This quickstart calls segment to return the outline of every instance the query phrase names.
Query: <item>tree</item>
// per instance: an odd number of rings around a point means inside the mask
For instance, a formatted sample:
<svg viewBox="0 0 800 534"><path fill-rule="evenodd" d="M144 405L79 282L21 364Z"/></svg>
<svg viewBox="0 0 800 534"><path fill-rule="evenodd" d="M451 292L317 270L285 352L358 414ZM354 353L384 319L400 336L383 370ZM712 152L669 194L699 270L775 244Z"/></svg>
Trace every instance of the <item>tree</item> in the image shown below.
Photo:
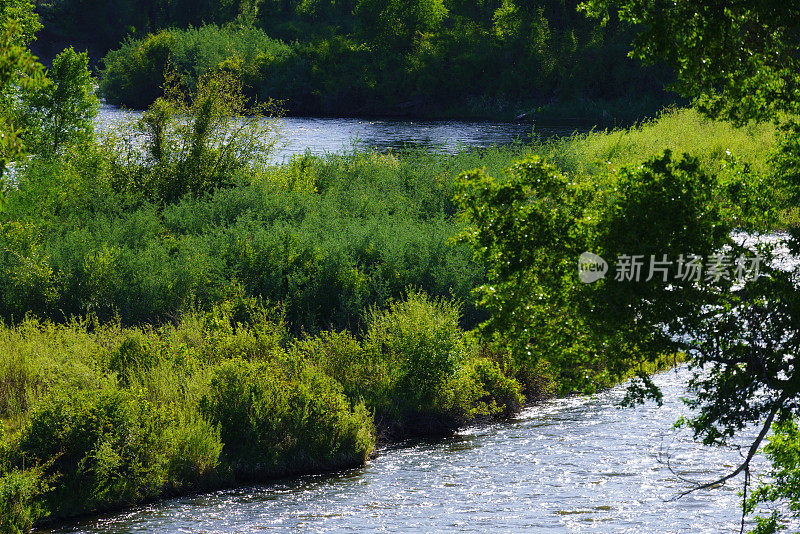
<svg viewBox="0 0 800 534"><path fill-rule="evenodd" d="M34 5L28 0L0 0L0 31L4 32L13 28L11 32L19 46L27 47L33 40L35 33L41 28L41 24L34 10Z"/></svg>
<svg viewBox="0 0 800 534"><path fill-rule="evenodd" d="M165 73L164 96L156 100L131 127L137 132L140 142L131 143L129 135L115 141L110 135L110 157L115 188L136 195L143 195L153 201L167 203L176 202L186 195L201 196L217 189L235 185L235 181L263 170L269 163L275 147L280 141L278 120L267 117L279 115L279 111L272 102L252 104L246 95L238 72L218 69L202 75L193 91L187 91L181 84L179 76L173 69Z"/></svg>
<svg viewBox="0 0 800 534"><path fill-rule="evenodd" d="M25 135L31 152L46 154L56 154L68 144L77 144L90 141L94 133L94 122L99 106L99 100L95 94L96 84L88 69L88 57L86 53L77 53L70 47L61 52L53 61L52 68L48 70L46 82L32 90L22 94L22 119L27 131Z"/></svg>
<svg viewBox="0 0 800 534"><path fill-rule="evenodd" d="M624 169L606 181L587 185L569 179L539 159L518 163L507 178L498 182L477 171L462 176L458 199L470 225L464 237L474 245L476 258L487 266L487 283L479 289L480 301L492 316L481 328L491 341L506 346L519 366L546 361L567 392L603 384L604 374L617 379L636 372L626 402L660 399L660 393L646 372L670 354L685 353L694 375L688 385L696 415L684 422L704 444L725 445L747 425L756 424L761 427L742 464L720 481L749 472L750 461L773 423L800 415L800 376L794 372L800 355L800 294L795 287L795 274L773 267L771 246L757 249L733 238L733 229L743 222L753 229L769 229L776 213L774 201L762 198L763 182L746 171L723 177L704 172L697 159L687 156L675 159L669 151L633 170ZM615 264L615 272L589 284L578 281L578 262L584 250ZM696 256L703 270L690 275L688 265Z"/></svg>
<svg viewBox="0 0 800 534"><path fill-rule="evenodd" d="M771 120L783 113L797 113L800 105L800 56L796 53L800 42L800 4L792 1L756 0L700 2L655 0L587 0L580 6L586 13L606 21L612 12L617 12L620 19L636 25L642 30L635 38L631 55L647 63L665 61L675 69L678 76L677 89L687 97L697 98L696 106L710 116L729 119L741 124L751 120Z"/></svg>
<svg viewBox="0 0 800 534"><path fill-rule="evenodd" d="M447 15L448 11L444 4L443 0L388 0L359 0L356 5L355 12L364 32L384 45L390 47L408 47L416 38L419 33L435 30Z"/></svg>
<svg viewBox="0 0 800 534"><path fill-rule="evenodd" d="M638 25L641 30L634 42L631 55L647 62L666 61L678 74L677 90L694 99L696 107L710 117L726 119L740 125L753 121L771 120L782 124L779 151L774 157L775 174L771 178L785 204L773 203L770 210L796 205L800 197L800 125L796 120L800 105L800 3L757 0L702 2L650 0L586 0L581 7L589 14L606 20L615 9L621 19ZM744 473L746 491L751 460L774 423L775 436L765 450L773 463L773 483L763 485L742 510L751 513L756 505L788 498L792 515L799 516L797 482L800 478L800 442L796 423L800 410L800 373L796 372L800 353L800 298L796 274L768 268L768 273L732 292L729 298L709 304L698 319L689 321L684 334L693 341L686 347L695 362L711 362L711 373L696 374L689 386L698 394L690 404L699 409L699 415L686 422L705 443L723 443L748 424L758 424L761 429L749 448L741 465L719 480L697 487L709 487ZM767 519L759 519L758 532L773 532L781 528L782 515L777 511ZM800 252L800 229L791 227L786 244L793 254ZM768 261L774 247L760 247Z"/></svg>
<svg viewBox="0 0 800 534"><path fill-rule="evenodd" d="M27 47L39 25L38 19L33 11L33 6L27 0L0 0L0 178L1 180L8 164L26 152L21 135L21 131L15 112L15 100L20 91L34 90L44 82L43 69Z"/></svg>

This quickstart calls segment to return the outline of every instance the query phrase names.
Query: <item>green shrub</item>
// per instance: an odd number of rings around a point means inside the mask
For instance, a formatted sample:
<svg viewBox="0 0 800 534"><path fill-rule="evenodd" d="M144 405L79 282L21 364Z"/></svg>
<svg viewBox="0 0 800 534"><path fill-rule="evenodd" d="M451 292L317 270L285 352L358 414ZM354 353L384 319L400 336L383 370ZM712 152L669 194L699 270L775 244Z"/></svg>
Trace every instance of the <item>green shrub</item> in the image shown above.
<svg viewBox="0 0 800 534"><path fill-rule="evenodd" d="M176 40L172 32L165 31L147 37L142 41L127 39L118 50L110 51L103 60L104 65L100 85L100 92L109 103L144 109L161 96L161 87L164 82L164 72Z"/></svg>
<svg viewBox="0 0 800 534"><path fill-rule="evenodd" d="M252 105L244 94L240 75L231 71L215 70L203 74L187 95L176 73L171 71L166 72L165 96L157 99L134 125L141 138L139 143L128 143L111 134L107 141L111 146L108 154L113 163L112 180L116 190L132 195L140 195L154 202L172 203L187 195L202 196L220 188L233 186L247 174L261 171L267 163L278 140L276 121L266 118L278 112L269 105Z"/></svg>
<svg viewBox="0 0 800 534"><path fill-rule="evenodd" d="M122 385L126 386L130 385L132 377L147 371L157 364L159 357L156 347L152 347L151 337L139 331L131 330L120 345L111 352L109 363L109 369L116 373Z"/></svg>
<svg viewBox="0 0 800 534"><path fill-rule="evenodd" d="M197 312L186 316L181 330L190 328L193 321L196 335L203 336L202 345L199 349L199 356L203 361L216 363L233 358L256 359L269 359L287 343L288 336L283 317L283 309L279 306L271 306L262 299L242 296L241 287L236 287L235 295L211 306L208 312Z"/></svg>
<svg viewBox="0 0 800 534"><path fill-rule="evenodd" d="M213 425L198 415L194 414L180 418L177 423L169 427L166 432L166 437L171 453L168 458L166 467L168 483L171 491L177 491L210 487L222 476L216 471L220 464L220 457L223 447L219 428Z"/></svg>
<svg viewBox="0 0 800 534"><path fill-rule="evenodd" d="M453 415L461 424L468 423L477 418L502 416L509 417L518 411L524 404L525 399L521 392L522 386L516 380L505 375L496 362L485 358L477 358L470 361L458 369L455 377L448 382L445 395L445 404L450 410Z"/></svg>
<svg viewBox="0 0 800 534"><path fill-rule="evenodd" d="M325 331L314 337L305 339L296 343L294 350L311 361L327 374L342 385L345 395L354 402L362 401L370 408L385 406L392 387L395 375L391 361L383 358L375 358L363 347L361 342L348 332Z"/></svg>
<svg viewBox="0 0 800 534"><path fill-rule="evenodd" d="M47 489L47 485L43 481L40 467L31 469L15 469L0 475L0 531L12 534L29 532L37 520L44 516L46 512L41 499L42 495Z"/></svg>
<svg viewBox="0 0 800 534"><path fill-rule="evenodd" d="M76 53L71 46L56 56L47 74L49 82L37 90L23 95L23 122L27 130L26 137L26 144L31 151L47 155L57 154L69 145L86 145L94 139L94 122L99 106L99 100L95 94L96 84L89 71L88 65L89 61L87 53Z"/></svg>
<svg viewBox="0 0 800 534"><path fill-rule="evenodd" d="M200 412L219 428L223 444L223 457L238 477L259 478L342 468L363 463L374 447L374 434L372 421L362 404L353 408L344 396L338 383L300 360L277 358L272 361L251 362L236 360L225 361L213 371L208 394L200 400Z"/></svg>
<svg viewBox="0 0 800 534"><path fill-rule="evenodd" d="M193 89L204 75L222 66L236 70L246 77L245 65L256 65L286 57L292 51L288 45L268 37L262 30L252 27L220 27L213 25L206 25L188 29L167 29L140 39L129 39L123 42L119 49L109 52L103 60L104 66L100 88L101 92L110 104L131 106L142 109L147 107L162 95L161 88L164 82L164 73L170 66L177 70L188 87Z"/></svg>
<svg viewBox="0 0 800 534"><path fill-rule="evenodd" d="M66 324L55 324L29 317L18 325L11 327L0 325L0 417L12 421L15 427L40 398L55 390L70 390L102 387L112 382L104 373L103 361L107 352L106 343L112 345L117 342L118 330L116 325L100 326L89 320L73 320Z"/></svg>
<svg viewBox="0 0 800 534"><path fill-rule="evenodd" d="M387 361L394 367L393 402L398 404L392 408L417 412L433 410L445 384L454 374L463 354L458 306L443 299L431 299L422 292L410 291L406 300L393 302L387 310L372 309L364 342L370 358Z"/></svg>
<svg viewBox="0 0 800 534"><path fill-rule="evenodd" d="M158 495L167 481L166 462L168 454L168 443L164 432L168 422L164 413L136 394L124 391L103 390L57 393L46 399L34 409L13 449L12 458L16 465L44 465L44 476L53 481L53 489L46 494L47 507L52 517L61 517L99 510L123 504L133 504Z"/></svg>

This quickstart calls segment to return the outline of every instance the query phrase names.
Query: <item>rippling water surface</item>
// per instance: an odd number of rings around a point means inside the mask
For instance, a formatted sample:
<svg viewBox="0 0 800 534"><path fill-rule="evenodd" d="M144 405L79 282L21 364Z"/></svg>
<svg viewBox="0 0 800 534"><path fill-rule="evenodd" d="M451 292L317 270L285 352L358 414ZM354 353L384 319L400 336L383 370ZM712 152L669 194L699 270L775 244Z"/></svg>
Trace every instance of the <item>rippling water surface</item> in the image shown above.
<svg viewBox="0 0 800 534"><path fill-rule="evenodd" d="M685 431L674 430L671 425L686 410L679 399L689 372L683 369L665 373L656 378L666 394L664 405L624 409L616 407L624 392L620 387L591 397L562 398L529 408L510 422L466 430L448 439L410 443L384 450L364 467L335 475L319 476L164 501L123 513L87 520L55 532L130 533L367 532L574 532L703 533L739 532L739 483L672 499L689 485L678 477L708 481L734 466L740 457L735 451L703 447L691 441Z"/></svg>
<svg viewBox="0 0 800 534"><path fill-rule="evenodd" d="M529 140L533 131L531 124L500 122L373 120L338 118L307 118L289 117L282 120L284 143L276 155L277 160L308 151L315 154L348 150L355 145L382 149L399 147L407 143L411 143L452 152L462 147L483 147ZM125 111L109 106L102 106L97 122L102 130L138 117L140 112ZM552 135L560 133L570 133L565 130L537 129L537 135Z"/></svg>

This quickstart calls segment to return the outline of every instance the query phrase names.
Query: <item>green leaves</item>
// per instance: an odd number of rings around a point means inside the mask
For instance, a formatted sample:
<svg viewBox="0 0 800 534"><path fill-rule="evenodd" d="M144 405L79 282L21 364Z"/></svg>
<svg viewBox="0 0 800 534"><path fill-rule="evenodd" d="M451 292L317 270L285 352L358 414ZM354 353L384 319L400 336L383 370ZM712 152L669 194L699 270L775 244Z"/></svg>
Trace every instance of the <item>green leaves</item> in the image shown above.
<svg viewBox="0 0 800 534"><path fill-rule="evenodd" d="M729 119L742 125L751 120L761 121L779 118L782 113L797 113L800 82L800 60L796 53L800 37L800 6L776 0L714 3L692 2L652 2L645 0L587 0L580 6L588 15L607 19L610 12L618 9L620 19L637 25L641 30L634 41L631 55L647 63L665 62L676 69L679 80L675 87L687 97L697 97L696 106L709 116Z"/></svg>
<svg viewBox="0 0 800 534"><path fill-rule="evenodd" d="M588 234L584 216L594 193L588 188L571 182L553 167L537 157L515 163L504 180L496 180L477 170L461 175L456 197L470 226L460 239L473 245L476 261L487 265L487 283L476 290L480 305L490 313L490 319L481 326L484 336L508 347L516 360L535 368L541 359L558 364L564 391L589 387L591 373L583 364L593 365L586 356L588 348L584 343L588 334L580 316L573 313L576 306L577 258L587 247Z"/></svg>
<svg viewBox="0 0 800 534"><path fill-rule="evenodd" d="M94 119L99 108L99 100L95 94L95 82L88 69L88 55L84 53L77 53L70 47L61 52L53 61L52 68L47 71L48 80L33 91L22 93L22 120L27 130L25 136L31 151L47 155L58 154L66 145L87 143L94 138Z"/></svg>
<svg viewBox="0 0 800 534"><path fill-rule="evenodd" d="M364 32L373 38L380 48L407 47L418 38L418 34L438 28L448 11L442 0L392 0L388 1L370 0L359 0L356 4L355 11Z"/></svg>
<svg viewBox="0 0 800 534"><path fill-rule="evenodd" d="M25 145L22 138L22 132L15 112L16 100L19 91L35 90L44 84L43 68L26 47L27 37L25 25L16 19L0 19L0 178L1 180L7 165L25 153ZM4 17L9 16L7 12L0 12ZM6 5L0 2L0 9Z"/></svg>
<svg viewBox="0 0 800 534"><path fill-rule="evenodd" d="M244 174L258 173L264 170L275 147L280 139L278 121L267 118L280 112L271 104L251 104L244 92L239 73L217 69L202 76L194 89L187 95L177 72L168 69L164 86L165 96L156 100L134 125L145 141L140 145L123 138L119 143L124 148L112 147L110 156L115 174L114 183L119 191L133 195L143 195L146 199L159 203L173 203L188 195L199 197L221 188L231 187Z"/></svg>

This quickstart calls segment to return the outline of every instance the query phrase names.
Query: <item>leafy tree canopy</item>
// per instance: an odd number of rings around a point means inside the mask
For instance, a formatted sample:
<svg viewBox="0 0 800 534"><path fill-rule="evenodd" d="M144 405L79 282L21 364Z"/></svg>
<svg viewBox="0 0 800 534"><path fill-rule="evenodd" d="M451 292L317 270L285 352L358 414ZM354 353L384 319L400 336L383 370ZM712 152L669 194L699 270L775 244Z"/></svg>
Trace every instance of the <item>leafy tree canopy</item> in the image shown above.
<svg viewBox="0 0 800 534"><path fill-rule="evenodd" d="M27 47L40 25L31 3L26 0L0 0L0 180L8 164L25 151L19 124L14 112L14 94L20 90L32 90L44 83L43 69Z"/></svg>
<svg viewBox="0 0 800 534"><path fill-rule="evenodd" d="M35 33L42 27L38 17L34 10L34 5L28 0L0 0L0 30L6 31L12 24L15 28L16 39L20 45L27 45L33 41Z"/></svg>
<svg viewBox="0 0 800 534"><path fill-rule="evenodd" d="M678 76L677 88L686 96L697 97L697 107L710 116L728 119L740 124L752 120L774 119L784 112L797 113L800 109L800 56L797 51L800 40L800 3L775 0L721 1L708 2L649 0L586 0L580 7L589 14L607 21L611 12L618 11L620 19L639 25L642 30L635 38L631 55L647 63L665 61L675 68Z"/></svg>

